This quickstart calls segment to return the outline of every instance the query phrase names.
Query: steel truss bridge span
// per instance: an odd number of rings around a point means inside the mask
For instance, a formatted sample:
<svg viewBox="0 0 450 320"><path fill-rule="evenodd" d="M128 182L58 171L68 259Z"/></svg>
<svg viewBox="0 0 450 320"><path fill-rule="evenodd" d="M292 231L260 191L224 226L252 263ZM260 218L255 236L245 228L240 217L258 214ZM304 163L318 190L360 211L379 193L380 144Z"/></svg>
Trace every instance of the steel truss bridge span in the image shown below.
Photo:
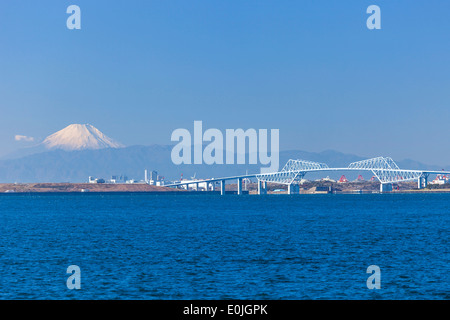
<svg viewBox="0 0 450 320"><path fill-rule="evenodd" d="M182 182L170 185L168 187L176 187L195 183L214 182L220 182L222 193L224 195L225 181L230 180L238 180L238 194L242 194L242 178L256 178L258 181L258 193L263 194L265 191L267 183L272 183L288 185L289 189L288 193L296 193L299 184L307 173L320 172L353 171L371 171L380 183L380 192L391 191L393 183L412 181L418 181L418 188L425 188L428 182L428 176L431 174L450 174L450 171L411 170L404 169L400 169L396 163L389 157L378 157L351 163L346 167L336 168L330 168L327 164L303 160L289 160L282 169L278 172L250 175L221 178L206 180L200 180L193 182Z"/></svg>

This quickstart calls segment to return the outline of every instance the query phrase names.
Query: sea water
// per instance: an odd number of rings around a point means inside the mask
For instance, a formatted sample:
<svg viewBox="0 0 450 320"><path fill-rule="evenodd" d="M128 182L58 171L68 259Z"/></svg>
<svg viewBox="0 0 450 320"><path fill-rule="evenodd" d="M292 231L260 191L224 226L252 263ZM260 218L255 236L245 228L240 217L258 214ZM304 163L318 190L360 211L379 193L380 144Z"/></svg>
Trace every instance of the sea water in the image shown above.
<svg viewBox="0 0 450 320"><path fill-rule="evenodd" d="M121 193L61 193L57 194L0 194L0 299L450 299L449 269L450 194L296 195L243 195ZM67 288L69 265L79 265L81 290ZM380 267L380 289L367 289L367 279L372 275L366 271L371 264Z"/></svg>

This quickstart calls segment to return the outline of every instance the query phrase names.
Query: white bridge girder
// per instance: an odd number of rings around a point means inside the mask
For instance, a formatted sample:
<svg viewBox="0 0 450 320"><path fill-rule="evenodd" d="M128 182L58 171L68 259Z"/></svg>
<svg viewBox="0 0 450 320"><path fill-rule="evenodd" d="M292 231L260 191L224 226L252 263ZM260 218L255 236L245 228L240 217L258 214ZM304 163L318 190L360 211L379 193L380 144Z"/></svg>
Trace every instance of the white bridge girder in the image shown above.
<svg viewBox="0 0 450 320"><path fill-rule="evenodd" d="M348 167L348 169L355 170L368 170L372 171L376 178L382 183L393 183L405 181L410 181L419 179L423 175L423 171L413 170L401 170L391 157L378 157L374 158L351 163Z"/></svg>
<svg viewBox="0 0 450 320"><path fill-rule="evenodd" d="M260 194L266 193L266 182L273 183L284 184L289 186L289 193L298 193L298 185L303 178L308 172L351 171L371 171L381 184L380 189L381 192L392 190L392 183L416 180L419 188L426 187L429 174L450 175L450 171L409 170L400 169L394 161L388 157L379 157L370 159L354 162L347 167L343 168L331 168L323 163L301 160L289 160L281 171L264 174L254 174L201 180L189 181L184 182L182 181L165 186L177 188L193 184L206 183L208 186L217 183L221 184L222 194L225 194L225 181L232 180L237 180L238 182L238 194L242 194L242 190L239 189L239 186L244 179L253 178L257 178Z"/></svg>
<svg viewBox="0 0 450 320"><path fill-rule="evenodd" d="M378 180L383 184L417 180L428 176L429 173L421 170L410 170L400 169L391 157L379 157L370 159L354 162L345 168L329 168L327 164L302 160L289 160L280 172L264 174L257 174L256 177L259 181L289 185L293 183L297 183L309 172L332 171L371 171Z"/></svg>
<svg viewBox="0 0 450 320"><path fill-rule="evenodd" d="M256 175L256 178L260 181L289 185L293 183L299 183L303 178L307 172L329 169L327 165L323 163L301 160L292 160L292 159L288 161L280 172Z"/></svg>

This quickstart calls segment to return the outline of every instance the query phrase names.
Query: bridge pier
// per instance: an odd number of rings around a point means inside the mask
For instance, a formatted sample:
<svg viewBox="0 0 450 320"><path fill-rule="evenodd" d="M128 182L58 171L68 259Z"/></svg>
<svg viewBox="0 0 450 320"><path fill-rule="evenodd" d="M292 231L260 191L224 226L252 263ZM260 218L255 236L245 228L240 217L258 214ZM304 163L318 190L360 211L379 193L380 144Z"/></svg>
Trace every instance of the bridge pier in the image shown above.
<svg viewBox="0 0 450 320"><path fill-rule="evenodd" d="M381 183L380 186L380 193L387 192L391 192L393 190L393 186L392 183Z"/></svg>
<svg viewBox="0 0 450 320"><path fill-rule="evenodd" d="M220 180L221 190L221 195L225 195L225 182L227 181L223 180Z"/></svg>
<svg viewBox="0 0 450 320"><path fill-rule="evenodd" d="M300 189L298 184L294 184L292 183L288 185L288 194L299 194L299 189Z"/></svg>
<svg viewBox="0 0 450 320"><path fill-rule="evenodd" d="M267 184L264 180L264 182L260 180L258 180L258 195L267 194L267 191L266 186Z"/></svg>
<svg viewBox="0 0 450 320"><path fill-rule="evenodd" d="M428 174L423 174L422 176L418 178L418 189L422 189L427 187L428 183Z"/></svg>
<svg viewBox="0 0 450 320"><path fill-rule="evenodd" d="M242 195L242 180L243 180L242 178L238 178L237 181L237 191L238 195Z"/></svg>

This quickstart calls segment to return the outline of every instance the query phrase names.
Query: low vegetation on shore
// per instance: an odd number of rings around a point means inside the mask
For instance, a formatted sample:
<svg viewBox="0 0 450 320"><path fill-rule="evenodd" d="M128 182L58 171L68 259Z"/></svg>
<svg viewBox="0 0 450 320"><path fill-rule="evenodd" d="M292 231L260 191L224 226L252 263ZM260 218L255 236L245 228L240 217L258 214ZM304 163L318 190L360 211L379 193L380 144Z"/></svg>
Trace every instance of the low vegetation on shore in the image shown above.
<svg viewBox="0 0 450 320"><path fill-rule="evenodd" d="M77 183L28 183L24 184L0 184L0 193L11 192L17 192L21 193L32 192L177 192L181 190L171 188L156 186L145 184L99 184Z"/></svg>

